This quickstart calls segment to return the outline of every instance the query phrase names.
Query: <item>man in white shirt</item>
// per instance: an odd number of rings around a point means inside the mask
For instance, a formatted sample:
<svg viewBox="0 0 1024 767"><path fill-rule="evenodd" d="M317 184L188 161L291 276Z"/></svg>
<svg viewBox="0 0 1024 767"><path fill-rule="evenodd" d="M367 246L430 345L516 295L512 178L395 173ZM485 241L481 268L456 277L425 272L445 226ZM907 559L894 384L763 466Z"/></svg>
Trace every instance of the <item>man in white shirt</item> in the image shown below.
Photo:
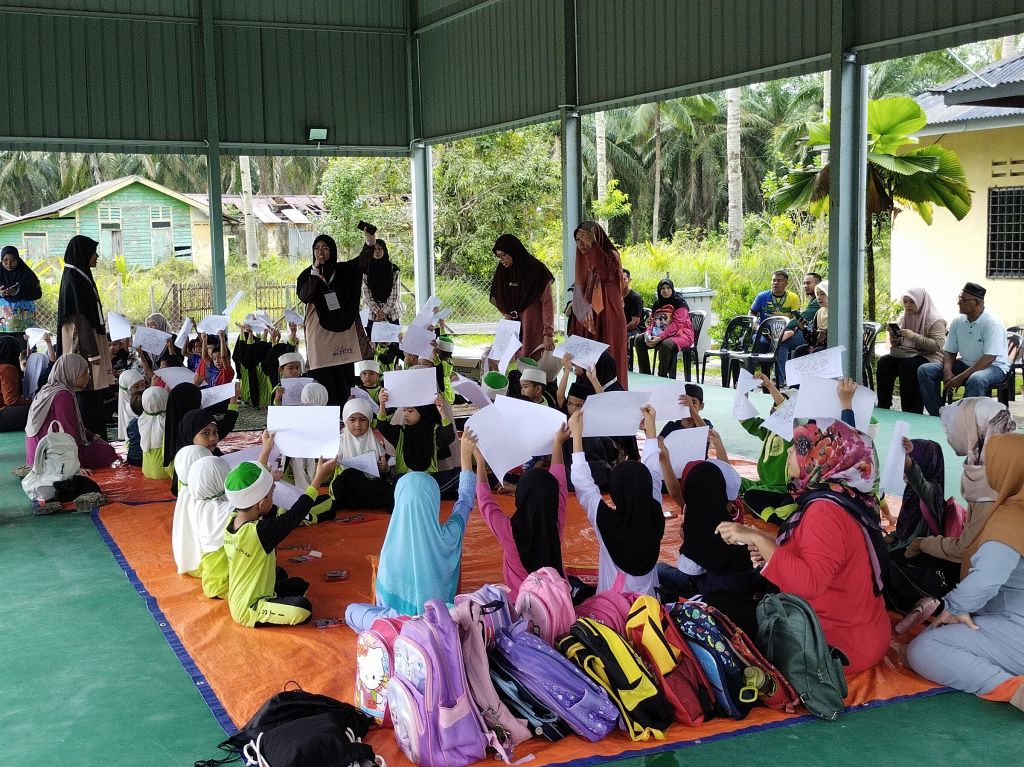
<svg viewBox="0 0 1024 767"><path fill-rule="evenodd" d="M1003 381L1009 369L1005 326L985 308L984 299L987 289L969 281L961 291L958 300L959 315L950 324L941 363L927 363L918 368L918 378L923 404L930 415L937 416L942 403L940 381L950 390L965 386L965 397L987 397L990 390Z"/></svg>

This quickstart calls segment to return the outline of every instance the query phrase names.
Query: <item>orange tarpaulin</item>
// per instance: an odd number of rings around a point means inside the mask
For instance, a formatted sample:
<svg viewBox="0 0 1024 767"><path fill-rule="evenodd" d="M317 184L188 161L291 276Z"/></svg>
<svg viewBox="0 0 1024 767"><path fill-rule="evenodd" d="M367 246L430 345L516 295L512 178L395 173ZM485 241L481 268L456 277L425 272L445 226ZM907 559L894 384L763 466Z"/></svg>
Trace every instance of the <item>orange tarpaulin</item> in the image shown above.
<svg viewBox="0 0 1024 767"><path fill-rule="evenodd" d="M223 601L205 599L197 579L176 574L169 540L174 503L155 501L138 505L115 503L101 509L95 518L115 554L163 627L167 638L224 726L243 724L269 696L294 680L304 689L352 702L355 673L355 634L348 627L317 629L312 625L251 629L234 624ZM294 531L278 551L278 564L311 583L309 594L316 617L341 617L348 603L370 601L370 565L366 556L379 553L389 516L362 512L363 522L330 522ZM696 729L674 724L664 741L633 743L620 731L593 745L573 735L555 744L537 738L519 747L516 756L536 754L535 764L550 764L674 747L748 729L800 721L795 717L758 707L743 720L715 719ZM848 705L859 706L942 690L900 665L895 645L881 665L851 677ZM488 582L501 581L501 551L478 513L473 511L465 537L460 591L471 591ZM594 534L574 496L570 495L563 548L566 566L596 568L597 546ZM397 748L391 730L377 730L366 739L394 767L408 764ZM680 542L678 520L667 521L662 561L675 561ZM145 483L133 492L134 498L165 497L166 483ZM288 547L308 544L323 553L323 558L296 564L287 560L304 552ZM322 574L333 569L348 569L348 581L327 583ZM502 508L511 513L512 498L498 495Z"/></svg>

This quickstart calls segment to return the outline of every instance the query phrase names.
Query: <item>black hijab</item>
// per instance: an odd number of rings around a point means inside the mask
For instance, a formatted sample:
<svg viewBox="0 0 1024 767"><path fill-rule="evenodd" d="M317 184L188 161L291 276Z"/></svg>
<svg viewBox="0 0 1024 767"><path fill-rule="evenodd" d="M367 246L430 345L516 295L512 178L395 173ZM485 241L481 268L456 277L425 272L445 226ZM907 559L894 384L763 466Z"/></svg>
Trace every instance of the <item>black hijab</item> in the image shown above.
<svg viewBox="0 0 1024 767"><path fill-rule="evenodd" d="M170 391L165 415L164 456L165 465L171 465L178 450L191 443L192 435L184 436L184 429L183 418L189 413L200 408L202 401L202 395L198 387L188 381L179 384Z"/></svg>
<svg viewBox="0 0 1024 767"><path fill-rule="evenodd" d="M559 489L558 482L546 469L531 469L523 473L516 487L515 503L516 511L510 522L516 549L526 573L531 573L545 566L554 568L562 576L563 570L560 538L558 528L558 509Z"/></svg>
<svg viewBox="0 0 1024 767"><path fill-rule="evenodd" d="M217 420L213 413L208 409L199 408L188 411L181 420L181 426L178 435L180 442L180 448L192 444L195 437L198 433L211 424L216 424Z"/></svg>
<svg viewBox="0 0 1024 767"><path fill-rule="evenodd" d="M330 252L329 258L320 268L320 277L312 274L312 264L300 273L297 282L297 292L300 299L316 308L318 321L324 329L333 332L343 332L349 329L358 316L361 285L360 267L358 258L342 263L338 263L338 250L334 239L324 233L314 239L313 248L321 241L328 245ZM325 294L333 292L338 302L338 309L329 309Z"/></svg>
<svg viewBox="0 0 1024 767"><path fill-rule="evenodd" d="M105 334L104 314L98 290L90 266L91 257L96 253L99 242L82 235L77 235L68 242L64 258L65 267L62 275L58 300L58 328L72 316L76 314L82 315L98 333ZM58 343L61 338L58 331Z"/></svg>
<svg viewBox="0 0 1024 767"><path fill-rule="evenodd" d="M597 527L603 543L615 565L625 573L635 576L645 575L653 569L658 561L665 524L662 507L653 497L653 481L650 471L641 463L634 461L625 461L615 466L610 473L610 496L616 508L611 508L602 500L599 505L596 516Z"/></svg>
<svg viewBox="0 0 1024 767"><path fill-rule="evenodd" d="M12 365L19 371L19 379L21 374L20 357L20 347L17 341L11 336L4 335L0 337L0 365Z"/></svg>
<svg viewBox="0 0 1024 767"><path fill-rule="evenodd" d="M666 307L670 307L673 312L682 307L688 308L688 304L682 295L676 292L674 284L672 280L666 278L659 281L654 299L651 306L652 314L657 311ZM666 299L661 294L662 287L666 285L671 288L673 292L671 297Z"/></svg>
<svg viewBox="0 0 1024 767"><path fill-rule="evenodd" d="M257 407L261 407L267 404L259 401L260 391L258 372L271 348L271 344L257 335L253 332L251 341L246 343L243 333L238 336L232 355L240 376L245 376L249 388L251 404Z"/></svg>
<svg viewBox="0 0 1024 767"><path fill-rule="evenodd" d="M914 538L923 535L943 535L944 479L945 475L944 456L940 445L934 441L921 439L912 439L913 448L909 458L920 468L926 484L931 485L935 503L929 508L908 481L905 488L895 531L896 540L907 543ZM928 513L926 518L922 512Z"/></svg>
<svg viewBox="0 0 1024 767"><path fill-rule="evenodd" d="M617 380L618 368L615 360L606 349L600 355L595 365L595 372L598 380L601 384L604 391L623 391L622 382Z"/></svg>
<svg viewBox="0 0 1024 767"><path fill-rule="evenodd" d="M364 244L359 257L362 270L366 276L366 282L373 300L379 304L383 304L387 302L391 295L396 276L400 269L390 261L386 241L377 238L374 245ZM373 255L377 243L382 246L384 256L380 259L375 259Z"/></svg>
<svg viewBox="0 0 1024 767"><path fill-rule="evenodd" d="M8 271L5 267L0 266L0 286L7 289L17 287L17 293L9 298L16 300L24 300L29 301L38 300L42 295L41 287L38 278L33 271L21 258L18 250L14 245L9 245L0 250L0 259L7 255L14 255L18 261L16 268L12 271Z"/></svg>
<svg viewBox="0 0 1024 767"><path fill-rule="evenodd" d="M715 532L719 523L733 521L727 507L728 501L725 479L720 468L706 460L690 464L684 472L683 493L685 504L682 525L683 542L679 552L709 572L717 574L748 571L753 568L746 548L728 544Z"/></svg>
<svg viewBox="0 0 1024 767"><path fill-rule="evenodd" d="M280 383L280 368L279 357L284 354L296 352L297 348L287 343L282 342L272 345L267 345L267 350L262 359L262 368L265 374L271 382L274 388Z"/></svg>
<svg viewBox="0 0 1024 767"><path fill-rule="evenodd" d="M492 249L494 253L501 251L512 257L512 265L507 268L498 263L491 281L490 296L493 305L505 314L519 314L539 300L543 293L555 279L547 267L529 252L518 238L510 234L502 234L497 239Z"/></svg>
<svg viewBox="0 0 1024 767"><path fill-rule="evenodd" d="M425 405L414 408L419 412L420 418L419 422L414 425L402 426L403 434L402 443L403 459L407 467L413 471L427 471L433 461L437 448L435 442L435 430L441 423L441 417L435 405Z"/></svg>

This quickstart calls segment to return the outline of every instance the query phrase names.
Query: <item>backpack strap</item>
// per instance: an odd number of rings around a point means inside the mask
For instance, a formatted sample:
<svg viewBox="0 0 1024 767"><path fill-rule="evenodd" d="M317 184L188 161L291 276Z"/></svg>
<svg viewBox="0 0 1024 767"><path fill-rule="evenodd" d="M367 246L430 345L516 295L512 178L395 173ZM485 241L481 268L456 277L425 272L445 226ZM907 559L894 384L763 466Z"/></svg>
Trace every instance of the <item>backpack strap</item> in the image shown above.
<svg viewBox="0 0 1024 767"><path fill-rule="evenodd" d="M47 428L47 433L66 433L61 422L55 419L51 421ZM56 429L53 428L56 426Z"/></svg>

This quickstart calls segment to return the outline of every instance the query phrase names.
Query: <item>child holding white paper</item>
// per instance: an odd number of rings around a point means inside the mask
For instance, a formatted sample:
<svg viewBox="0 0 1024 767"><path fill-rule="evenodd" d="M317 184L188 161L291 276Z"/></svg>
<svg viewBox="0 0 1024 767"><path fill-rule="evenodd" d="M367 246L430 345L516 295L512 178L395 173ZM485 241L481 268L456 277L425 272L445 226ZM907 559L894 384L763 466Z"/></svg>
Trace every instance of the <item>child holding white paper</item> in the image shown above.
<svg viewBox="0 0 1024 767"><path fill-rule="evenodd" d="M375 343L373 346L373 352L374 360L378 363L380 376L384 373L400 369L401 365L402 354L397 343Z"/></svg>
<svg viewBox="0 0 1024 767"><path fill-rule="evenodd" d="M388 414L387 409L388 392L383 388L379 395L378 428L385 440L393 446L395 462L394 469L396 475L400 476L409 472L420 471L433 475L441 489L442 497L450 498L456 489L458 480L458 469L439 470L439 460L448 457L451 445L456 438L454 426L447 416L444 400L438 395L433 405L400 408L393 414ZM391 420L400 416L401 424L395 425Z"/></svg>
<svg viewBox="0 0 1024 767"><path fill-rule="evenodd" d="M757 461L757 479L742 478L741 492L744 503L750 510L766 519L776 514L785 519L796 507L788 492L787 455L791 443L775 433L763 427L764 419L757 415L740 421L741 427L748 433L762 440L762 446ZM766 374L758 374L762 389L773 397L772 412L788 399L782 394Z"/></svg>
<svg viewBox="0 0 1024 767"><path fill-rule="evenodd" d="M195 408L184 414L176 426L173 437L176 445L175 458L181 449L191 445L204 447L213 455L223 455L217 445L233 430L238 414L237 396L233 396L230 400L226 412L216 413L217 405L207 408ZM171 478L171 494L176 496L180 476L172 465ZM178 389L189 384L181 384L172 391L168 406L168 417L170 417L172 404L178 398ZM167 440L165 436L165 455Z"/></svg>
<svg viewBox="0 0 1024 767"><path fill-rule="evenodd" d="M668 422L661 430L659 437L663 438L681 429L708 427L708 448L714 447L717 459L728 462L728 455L723 441L711 422L702 417L701 412L704 408L703 389L699 385L687 383L684 388L685 393L679 397L678 401L680 406L688 410L689 414L681 419ZM704 458L708 458L708 449L706 449Z"/></svg>
<svg viewBox="0 0 1024 767"><path fill-rule="evenodd" d="M234 377L234 372L231 365L231 360L227 350L228 348L226 333L222 331L218 334L219 342L213 343L204 332L201 336L201 358L196 373L196 385L211 387L230 382Z"/></svg>
<svg viewBox="0 0 1024 767"><path fill-rule="evenodd" d="M271 345L267 338L270 330L264 329L261 334L254 333L251 325L245 323L238 325L240 331L233 350L232 359L237 368L240 385L240 396L242 400L257 408L265 407L273 400L273 384L263 368L263 364L271 350ZM196 354L196 366L200 357ZM188 366L194 369L191 360Z"/></svg>
<svg viewBox="0 0 1024 767"><path fill-rule="evenodd" d="M363 360L355 364L355 372L359 379L358 388L366 392L372 399L375 404L378 403L378 398L382 385L382 375L380 363L375 360Z"/></svg>
<svg viewBox="0 0 1024 767"><path fill-rule="evenodd" d="M545 387L547 379L545 373L537 367L523 369L521 373L519 382L520 398L534 403L551 407L557 407Z"/></svg>
<svg viewBox="0 0 1024 767"><path fill-rule="evenodd" d="M147 479L167 479L169 475L166 469L164 458L165 417L168 403L169 392L166 388L153 386L146 389L141 396L142 412L136 422L139 433L140 447L142 451L142 472Z"/></svg>
<svg viewBox="0 0 1024 767"><path fill-rule="evenodd" d="M353 398L345 404L342 414L343 425L338 454L338 467L330 486L331 512L342 509L370 509L391 512L394 504L394 486L391 480L387 457L382 445L377 439L372 429L374 414L371 405L363 399ZM357 469L344 466L342 460L355 458L369 454L375 456L379 477Z"/></svg>
<svg viewBox="0 0 1024 767"><path fill-rule="evenodd" d="M284 391L284 387L280 382L281 380L301 377L303 364L303 359L301 354L295 351L289 351L279 355L277 360L278 366L278 382L274 389L273 396L273 405L281 405L283 401Z"/></svg>
<svg viewBox="0 0 1024 767"><path fill-rule="evenodd" d="M595 531L599 544L598 593L610 589L621 572L625 577L623 591L654 596L658 583L656 570L665 524L661 499L662 475L654 409L646 405L642 410L646 437L642 462L626 461L619 463L611 472L609 487L613 508L606 503L592 477L583 446L583 411L575 412L569 421L573 444L572 467L577 497Z"/></svg>
<svg viewBox="0 0 1024 767"><path fill-rule="evenodd" d="M620 458L619 448L613 439L606 437L583 437L584 455L594 482L602 492L607 492L611 471ZM582 409L589 395L595 392L585 384L576 382L569 389L565 401L564 411L569 417ZM573 447L569 441L562 445L564 463L566 464L567 488L573 492L571 453Z"/></svg>

